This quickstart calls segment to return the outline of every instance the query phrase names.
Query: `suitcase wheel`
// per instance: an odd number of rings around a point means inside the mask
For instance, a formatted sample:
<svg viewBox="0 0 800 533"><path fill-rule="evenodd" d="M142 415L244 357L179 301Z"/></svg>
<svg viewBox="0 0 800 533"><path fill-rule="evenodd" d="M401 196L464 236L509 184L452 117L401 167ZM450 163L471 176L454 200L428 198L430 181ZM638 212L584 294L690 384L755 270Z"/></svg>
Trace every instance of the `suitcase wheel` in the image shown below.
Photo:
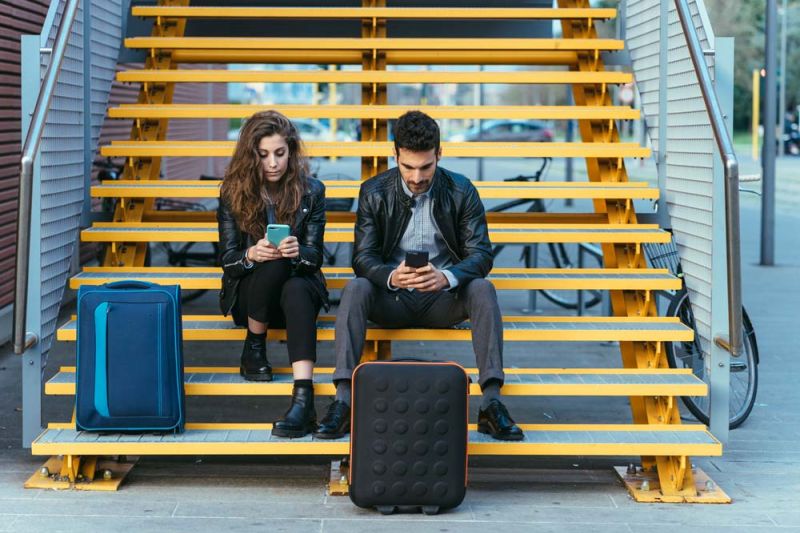
<svg viewBox="0 0 800 533"><path fill-rule="evenodd" d="M439 506L422 506L422 510L423 514L428 515L435 515L439 513Z"/></svg>
<svg viewBox="0 0 800 533"><path fill-rule="evenodd" d="M385 506L376 506L376 509L383 515L390 515L394 513L396 507L394 506L387 506L383 505Z"/></svg>

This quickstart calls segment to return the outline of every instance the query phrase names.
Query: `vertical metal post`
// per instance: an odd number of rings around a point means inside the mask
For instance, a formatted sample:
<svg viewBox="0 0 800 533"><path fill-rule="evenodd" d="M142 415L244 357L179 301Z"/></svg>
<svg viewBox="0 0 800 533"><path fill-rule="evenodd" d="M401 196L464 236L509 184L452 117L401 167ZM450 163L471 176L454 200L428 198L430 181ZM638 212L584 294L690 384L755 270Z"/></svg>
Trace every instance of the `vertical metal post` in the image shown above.
<svg viewBox="0 0 800 533"><path fill-rule="evenodd" d="M477 160L477 181L483 181L484 169L484 158L480 156ZM484 84L479 82L478 91L478 105L483 107L485 94L484 91ZM482 135L483 129L483 120L479 118L478 121L478 137L480 140ZM483 71L485 66L481 65L479 67L479 71Z"/></svg>
<svg viewBox="0 0 800 533"><path fill-rule="evenodd" d="M787 4L787 0L782 0L781 19L781 45L780 68L781 73L780 88L780 100L778 114L779 134L781 140L779 144L779 156L782 157L786 152L786 141L783 134L784 130L785 117L787 112L786 101L786 93L787 75L786 71L787 47L787 21L788 17Z"/></svg>
<svg viewBox="0 0 800 533"><path fill-rule="evenodd" d="M42 362L41 343L37 342L25 350L22 357L22 445L28 448L41 431L42 425ZM39 185L40 165L38 157L34 163L31 198L30 230L28 255L30 259L27 265L29 272L26 290L27 298L25 321L25 332L34 332L37 337L41 336L41 326L40 300L38 296L40 289L40 239L39 222L40 218ZM26 138L41 86L41 59L40 52L41 44L39 35L21 35L21 113L22 139Z"/></svg>
<svg viewBox="0 0 800 533"><path fill-rule="evenodd" d="M660 0L659 49L659 89L658 124L657 167L658 185L660 193L657 214L658 224L663 228L670 228L671 225L666 203L667 161L667 144L668 94L669 10L669 0Z"/></svg>
<svg viewBox="0 0 800 533"><path fill-rule="evenodd" d="M761 231L761 265L770 266L774 265L775 203L775 170L776 148L776 124L777 78L776 74L777 64L776 60L777 44L777 0L766 0L766 22L765 41L766 71L763 120L764 128L764 140L762 150L762 179L763 183L762 196Z"/></svg>
<svg viewBox="0 0 800 533"><path fill-rule="evenodd" d="M209 176L216 176L216 172L214 158L209 157L205 159L207 160L206 173ZM207 122L207 139L212 140L214 139L214 119L208 117ZM214 103L214 84L208 83L207 85L207 91L206 95L207 103L212 104ZM209 64L206 68L210 70L214 67Z"/></svg>
<svg viewBox="0 0 800 533"><path fill-rule="evenodd" d="M726 239L725 170L717 147L714 162L714 175L712 199L712 218L711 327L714 338L724 334L729 325L728 271L726 257L727 244ZM710 428L715 437L725 444L728 440L729 422L730 370L730 353L713 341L709 346L710 356L706 358L704 370L709 377L710 413ZM715 42L715 53L714 68L716 93L728 128L732 132L733 120L734 38L717 38Z"/></svg>
<svg viewBox="0 0 800 533"><path fill-rule="evenodd" d="M574 159L570 157L565 159L565 180L571 183L574 179L573 173L574 171ZM574 141L575 131L575 120L568 120L566 127L566 142L570 143ZM567 86L567 105L574 106L574 98L571 86ZM565 201L565 207L572 207L574 200L568 197Z"/></svg>
<svg viewBox="0 0 800 533"><path fill-rule="evenodd" d="M537 298L538 294L537 290L528 290L528 306L527 310L522 311L527 313L532 314L537 312ZM534 243L531 245L532 251L532 268L538 268L538 243Z"/></svg>
<svg viewBox="0 0 800 533"><path fill-rule="evenodd" d="M82 0L81 4L83 11L83 115L84 176L83 203L81 217L81 227L88 227L91 223L91 197L90 192L91 186L93 154L92 131L92 73L91 38L92 31L91 16L91 6L92 0ZM73 254L79 254L80 247L76 244Z"/></svg>

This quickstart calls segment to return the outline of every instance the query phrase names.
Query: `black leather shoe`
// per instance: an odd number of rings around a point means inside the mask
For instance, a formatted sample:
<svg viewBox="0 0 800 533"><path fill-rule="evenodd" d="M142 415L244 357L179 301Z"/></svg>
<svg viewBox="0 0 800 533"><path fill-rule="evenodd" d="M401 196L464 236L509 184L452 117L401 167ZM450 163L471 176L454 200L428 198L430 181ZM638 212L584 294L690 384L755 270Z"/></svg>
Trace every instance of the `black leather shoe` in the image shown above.
<svg viewBox="0 0 800 533"><path fill-rule="evenodd" d="M272 435L280 437L297 438L304 437L316 429L317 424L314 403L314 392L313 387L300 387L294 386L292 396L292 403L282 419L275 422L273 425Z"/></svg>
<svg viewBox="0 0 800 533"><path fill-rule="evenodd" d="M350 406L344 402L336 400L330 405L325 416L321 421L313 435L315 438L324 439L338 439L343 437L350 432Z"/></svg>
<svg viewBox="0 0 800 533"><path fill-rule="evenodd" d="M480 409L478 415L478 431L489 435L496 440L515 441L522 440L524 436L523 432L514 422L503 403L495 399L490 401L486 409Z"/></svg>
<svg viewBox="0 0 800 533"><path fill-rule="evenodd" d="M245 380L252 381L272 381L273 377L272 372L272 368L266 356L266 341L258 340L247 340L246 338L241 356L240 374Z"/></svg>

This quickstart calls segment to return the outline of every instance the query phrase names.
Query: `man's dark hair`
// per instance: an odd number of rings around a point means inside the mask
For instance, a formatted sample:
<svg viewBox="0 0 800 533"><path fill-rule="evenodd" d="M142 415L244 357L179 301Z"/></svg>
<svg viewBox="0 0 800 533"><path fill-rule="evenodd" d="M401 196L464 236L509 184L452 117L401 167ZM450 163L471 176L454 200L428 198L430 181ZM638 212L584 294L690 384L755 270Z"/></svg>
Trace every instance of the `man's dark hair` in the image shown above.
<svg viewBox="0 0 800 533"><path fill-rule="evenodd" d="M420 111L409 111L404 114L396 121L393 132L395 149L398 153L401 148L414 152L426 152L434 149L438 153L440 146L440 134L438 125L431 117Z"/></svg>

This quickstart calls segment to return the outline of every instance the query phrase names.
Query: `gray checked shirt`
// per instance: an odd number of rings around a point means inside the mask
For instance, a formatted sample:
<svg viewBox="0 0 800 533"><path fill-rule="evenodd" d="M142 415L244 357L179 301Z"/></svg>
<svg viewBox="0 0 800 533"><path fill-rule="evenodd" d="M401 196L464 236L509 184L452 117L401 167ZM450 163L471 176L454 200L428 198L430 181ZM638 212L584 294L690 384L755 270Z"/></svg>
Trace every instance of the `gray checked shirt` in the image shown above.
<svg viewBox="0 0 800 533"><path fill-rule="evenodd" d="M407 251L427 251L429 255L429 262L444 274L452 288L457 286L458 280L447 268L453 264L445 242L435 222L432 212L432 201L430 195L430 189L425 193L414 196L401 177L401 183L404 193L414 200L414 205L411 218L398 246L394 251L391 260L391 265L396 267L404 260ZM388 280L387 285L390 290L400 290L392 286Z"/></svg>

